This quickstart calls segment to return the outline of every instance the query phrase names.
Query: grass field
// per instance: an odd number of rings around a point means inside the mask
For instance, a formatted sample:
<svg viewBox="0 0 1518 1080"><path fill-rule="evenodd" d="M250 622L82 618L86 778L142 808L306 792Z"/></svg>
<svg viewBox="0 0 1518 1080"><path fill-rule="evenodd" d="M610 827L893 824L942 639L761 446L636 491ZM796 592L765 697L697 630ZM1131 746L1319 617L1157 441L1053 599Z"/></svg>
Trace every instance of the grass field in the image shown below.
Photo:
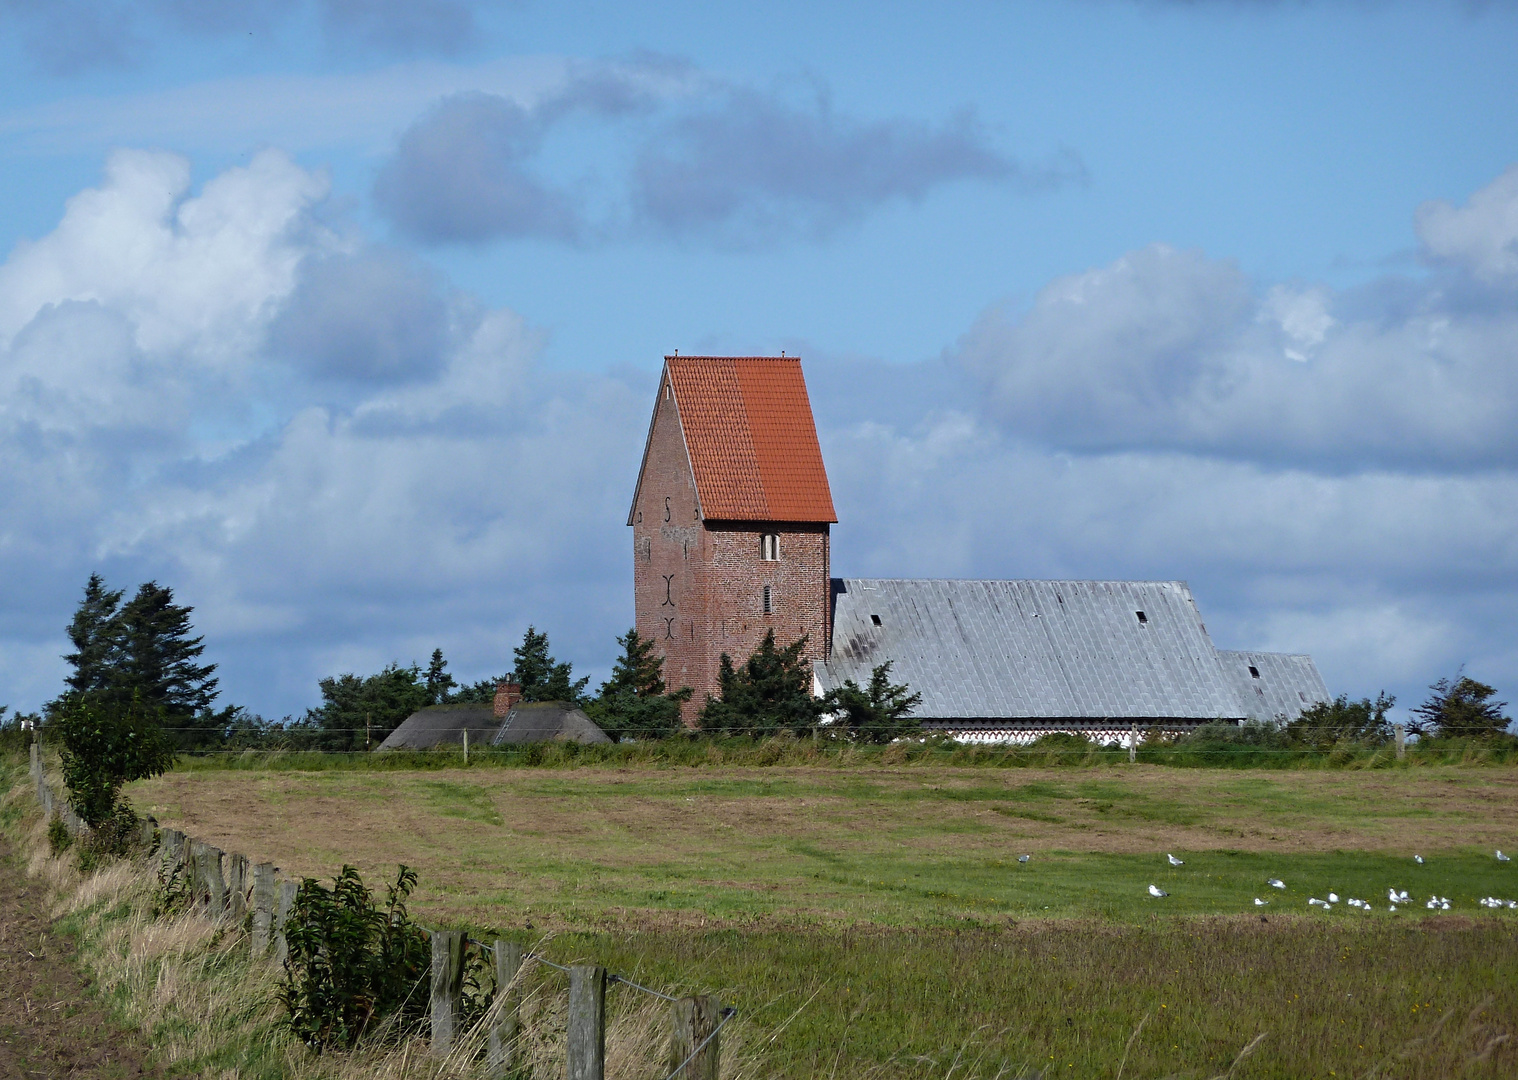
<svg viewBox="0 0 1518 1080"><path fill-rule="evenodd" d="M272 860L293 874L328 876L347 861L374 877L403 862L419 871L418 913L482 925L572 929L752 924L925 926L1035 918L1095 917L1130 922L1161 914L1255 914L1254 898L1270 900L1269 912L1307 912L1306 898L1331 891L1376 902L1376 915L1340 907L1326 917L1361 920L1383 914L1388 887L1448 896L1471 914L1480 895L1518 896L1518 863L1497 864L1494 848L1518 848L1518 770L1492 769L1354 773L1182 770L1138 767L1098 770L855 769L581 770L465 769L419 772L176 772L130 789L138 808L225 848ZM1151 882L1172 894L1161 902L1146 895ZM1268 876L1286 880L1285 892L1266 888ZM1421 907L1396 913L1403 921L1426 914ZM1179 870L1166 864L1167 851L1186 860Z"/></svg>
<svg viewBox="0 0 1518 1080"><path fill-rule="evenodd" d="M1485 912L1474 901L1488 893L1518 899L1518 863L1498 864L1492 850L1518 847L1518 769L1463 768L1369 771L1232 771L1137 767L998 770L923 766L904 768L466 768L386 771L186 770L131 786L132 801L165 824L296 873L327 877L348 861L376 884L403 861L422 875L413 910L422 921L514 935L561 961L587 956L668 989L718 990L743 1011L738 1036L762 1075L797 1077L1093 1076L1376 1077L1510 1076L1518 1073L1518 912ZM1454 911L1387 910L1387 888L1450 896ZM1375 911L1309 909L1306 898L1332 891L1373 901ZM1150 899L1151 882L1171 895Z"/></svg>

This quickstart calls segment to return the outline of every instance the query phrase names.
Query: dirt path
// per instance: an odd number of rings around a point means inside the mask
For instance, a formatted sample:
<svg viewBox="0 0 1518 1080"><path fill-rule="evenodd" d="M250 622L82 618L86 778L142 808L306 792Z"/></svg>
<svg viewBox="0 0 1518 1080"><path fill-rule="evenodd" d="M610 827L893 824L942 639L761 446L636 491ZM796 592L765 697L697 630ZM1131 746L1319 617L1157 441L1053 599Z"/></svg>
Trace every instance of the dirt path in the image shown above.
<svg viewBox="0 0 1518 1080"><path fill-rule="evenodd" d="M87 995L87 984L72 963L73 946L66 939L51 935L40 887L26 878L9 844L0 837L0 1080L33 1080L61 1078L119 1078L161 1075L147 1066L142 1039L119 1029Z"/></svg>

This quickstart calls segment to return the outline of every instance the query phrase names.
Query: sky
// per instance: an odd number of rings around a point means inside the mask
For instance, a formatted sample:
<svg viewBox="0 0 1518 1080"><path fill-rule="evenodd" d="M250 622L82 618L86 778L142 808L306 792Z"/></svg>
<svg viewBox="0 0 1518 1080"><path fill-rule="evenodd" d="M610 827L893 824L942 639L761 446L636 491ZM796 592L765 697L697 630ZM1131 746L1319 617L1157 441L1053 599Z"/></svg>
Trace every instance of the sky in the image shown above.
<svg viewBox="0 0 1518 1080"><path fill-rule="evenodd" d="M464 681L502 674L529 623L580 673L604 678L633 615L628 505L666 352L801 355L837 509L835 576L1188 580L1218 647L1312 653L1331 691L1420 703L1433 680L1463 672L1518 697L1518 10L1511 0L1098 0L943 4L472 3L467 0L0 0L0 705L33 710L61 690L68 620L92 571L120 589L157 579L190 606L228 703L277 719L318 704L320 677L444 655Z"/></svg>

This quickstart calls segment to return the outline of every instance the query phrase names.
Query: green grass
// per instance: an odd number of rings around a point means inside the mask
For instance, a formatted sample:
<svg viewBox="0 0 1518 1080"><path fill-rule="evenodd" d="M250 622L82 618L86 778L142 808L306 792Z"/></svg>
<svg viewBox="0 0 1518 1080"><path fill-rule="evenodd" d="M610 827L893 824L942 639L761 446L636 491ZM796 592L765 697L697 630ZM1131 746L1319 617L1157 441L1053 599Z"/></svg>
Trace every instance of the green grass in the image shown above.
<svg viewBox="0 0 1518 1080"><path fill-rule="evenodd" d="M1163 920L1119 929L1096 923L1065 923L1013 929L811 932L738 931L560 936L547 947L557 960L589 956L653 985L682 990L718 989L752 1026L750 1041L766 1044L764 1060L776 1077L1010 1077L1026 1069L1064 1077L1114 1077L1134 1029L1124 1077L1225 1075L1242 1048L1262 1033L1266 1036L1231 1076L1245 1078L1510 1076L1518 1066L1518 941L1511 924L1368 926L1299 922L1281 925L1235 920Z"/></svg>
<svg viewBox="0 0 1518 1080"><path fill-rule="evenodd" d="M445 769L188 769L130 788L136 804L223 847L326 878L351 861L376 885L404 861L422 873L412 909L419 921L540 944L553 960L592 959L659 989L717 992L741 1010L734 1045L764 1076L902 1079L1031 1075L1114 1078L1123 1077L1399 1077L1500 1077L1518 1074L1518 912L1485 912L1474 901L1487 893L1518 899L1518 864L1497 864L1492 847L1518 848L1518 778L1509 768L1434 767L1350 770L1006 769L918 761L888 768L879 756L866 762L681 768L602 761L590 768L500 768L492 761ZM1376 911L1308 908L1307 897L1331 891L1372 901ZM1420 903L1387 912L1387 888L1406 888ZM558 973L542 967L534 977L547 993L562 994ZM1420 900L1448 894L1456 911L1429 913ZM1250 1057L1234 1066L1240 1050L1264 1033ZM1150 899L1151 882L1171 895Z"/></svg>
<svg viewBox="0 0 1518 1080"><path fill-rule="evenodd" d="M656 766L694 768L818 766L844 768L858 766L1016 768L1080 767L1109 768L1128 764L1128 751L1112 747L1014 747L962 745L940 739L886 746L859 746L828 740L787 737L756 739L700 736L643 743L586 746L563 742L472 749L471 767L543 769ZM1171 745L1160 741L1138 751L1139 763L1180 768L1217 768L1235 770L1355 770L1410 769L1456 765L1513 767L1518 764L1518 745L1509 739L1500 744L1453 741L1414 743L1400 761L1391 746L1275 749L1243 745ZM445 747L428 751L340 752L264 750L222 751L181 756L179 768L196 770L383 771L460 768L462 748Z"/></svg>

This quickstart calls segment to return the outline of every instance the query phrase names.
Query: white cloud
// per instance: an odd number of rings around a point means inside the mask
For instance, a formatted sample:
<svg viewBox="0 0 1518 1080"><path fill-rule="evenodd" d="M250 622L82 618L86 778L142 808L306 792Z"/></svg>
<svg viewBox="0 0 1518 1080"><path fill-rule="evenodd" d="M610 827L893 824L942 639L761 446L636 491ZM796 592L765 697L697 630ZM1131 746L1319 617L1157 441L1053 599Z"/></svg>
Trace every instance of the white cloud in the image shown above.
<svg viewBox="0 0 1518 1080"><path fill-rule="evenodd" d="M631 616L619 525L631 468L640 440L648 402L618 379L543 376L534 363L542 338L511 311L488 309L405 257L316 225L326 181L271 151L191 192L185 162L171 155L125 152L112 156L104 183L73 198L54 232L16 249L0 271L0 578L29 581L31 607L0 627L0 637L32 644L53 639L92 569L125 587L156 576L194 606L231 699L278 712L311 702L325 663L411 661L441 644L463 676L500 673L527 620L549 630L562 653L602 659ZM0 695L34 707L35 681L7 677Z"/></svg>
<svg viewBox="0 0 1518 1080"><path fill-rule="evenodd" d="M1457 208L1443 200L1432 200L1420 206L1416 214L1417 231L1425 253L1434 260L1445 261L1461 266L1483 281L1500 281L1518 276L1518 165L1513 165L1497 178L1472 195L1464 207Z"/></svg>
<svg viewBox="0 0 1518 1080"><path fill-rule="evenodd" d="M1338 471L1348 468L1482 468L1511 465L1518 457L1518 366L1511 361L1518 336L1518 310L1502 299L1463 294L1441 279L1336 294L1323 286L1259 289L1231 262L1155 244L1096 269L1058 279L1040 292L1026 310L994 308L986 312L960 343L956 359L988 392L991 408L1016 432L1076 451L1163 448Z"/></svg>

